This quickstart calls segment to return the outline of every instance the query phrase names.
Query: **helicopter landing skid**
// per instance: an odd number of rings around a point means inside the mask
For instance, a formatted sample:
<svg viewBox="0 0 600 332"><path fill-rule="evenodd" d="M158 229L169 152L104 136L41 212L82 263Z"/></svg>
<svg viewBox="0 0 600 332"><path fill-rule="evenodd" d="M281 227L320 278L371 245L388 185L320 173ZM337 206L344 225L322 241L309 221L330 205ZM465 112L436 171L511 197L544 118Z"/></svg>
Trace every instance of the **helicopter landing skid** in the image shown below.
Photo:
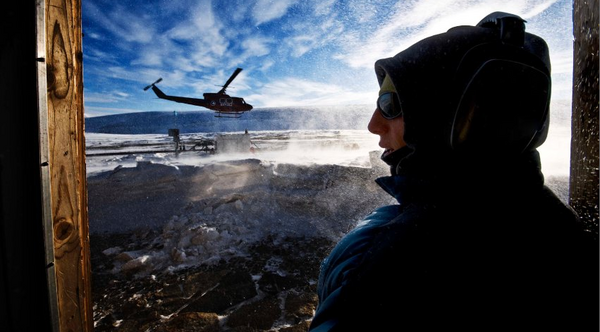
<svg viewBox="0 0 600 332"><path fill-rule="evenodd" d="M215 116L215 117L220 118L240 118L242 114L243 113L228 114L224 114L220 113L216 115Z"/></svg>

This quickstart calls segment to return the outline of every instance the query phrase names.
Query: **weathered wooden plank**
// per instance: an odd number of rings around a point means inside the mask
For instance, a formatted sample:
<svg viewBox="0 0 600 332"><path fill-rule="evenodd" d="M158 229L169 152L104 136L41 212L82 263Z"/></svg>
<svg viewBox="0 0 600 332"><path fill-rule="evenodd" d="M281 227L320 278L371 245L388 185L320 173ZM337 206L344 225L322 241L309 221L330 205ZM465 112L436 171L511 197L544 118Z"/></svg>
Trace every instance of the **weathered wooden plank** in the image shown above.
<svg viewBox="0 0 600 332"><path fill-rule="evenodd" d="M570 204L577 212L591 229L598 233L599 203L598 189L599 183L599 124L598 120L599 112L599 59L598 52L599 40L598 36L599 20L598 16L599 6L599 0L574 0L573 20L574 24L574 65L571 154L570 195Z"/></svg>
<svg viewBox="0 0 600 332"><path fill-rule="evenodd" d="M44 0L36 0L35 8L36 22L36 67L37 77L36 84L37 90L38 124L39 157L41 200L42 224L44 235L44 241L47 287L48 285L48 303L50 311L51 332L59 332L58 305L56 278L56 274L54 262L54 248L51 197L51 187L49 163L48 124L47 88L46 53L46 9Z"/></svg>
<svg viewBox="0 0 600 332"><path fill-rule="evenodd" d="M81 29L81 0L46 0L46 49L49 159L52 205L52 215L54 251L54 264L56 273L57 293L59 308L59 331L93 331L93 320L91 304L91 277L87 208L87 195L85 171L84 120L83 111L83 85Z"/></svg>

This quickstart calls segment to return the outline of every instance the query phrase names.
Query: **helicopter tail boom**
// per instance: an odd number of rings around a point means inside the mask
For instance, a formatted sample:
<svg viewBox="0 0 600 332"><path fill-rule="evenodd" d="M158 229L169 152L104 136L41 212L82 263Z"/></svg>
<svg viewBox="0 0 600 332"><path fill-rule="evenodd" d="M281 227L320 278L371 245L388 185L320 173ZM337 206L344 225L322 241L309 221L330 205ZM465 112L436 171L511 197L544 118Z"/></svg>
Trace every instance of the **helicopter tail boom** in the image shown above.
<svg viewBox="0 0 600 332"><path fill-rule="evenodd" d="M159 78L157 81L151 84L144 88L144 92L145 91L151 88L152 90L158 98L168 100L174 101L180 103L190 104L196 106L207 107L208 104L206 100L202 99L194 98L183 97L173 96L167 95L155 85L163 79Z"/></svg>

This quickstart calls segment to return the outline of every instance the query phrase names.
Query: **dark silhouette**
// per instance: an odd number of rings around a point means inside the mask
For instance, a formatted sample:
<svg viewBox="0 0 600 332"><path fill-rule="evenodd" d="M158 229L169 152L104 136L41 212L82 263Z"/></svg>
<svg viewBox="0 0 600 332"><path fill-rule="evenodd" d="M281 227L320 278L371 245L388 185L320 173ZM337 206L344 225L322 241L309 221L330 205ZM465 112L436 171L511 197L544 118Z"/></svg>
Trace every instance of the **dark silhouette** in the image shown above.
<svg viewBox="0 0 600 332"><path fill-rule="evenodd" d="M598 243L571 208L565 204L545 185L537 149L546 139L549 124L550 62L547 45L542 38L525 32L525 21L515 15L497 12L489 15L475 26L460 26L421 41L392 57L375 62L375 71L380 85L379 100L367 129L380 137L380 146L385 149L382 159L391 166L391 176L377 179L378 184L398 201L397 205L384 206L372 213L339 242L322 264L318 286L319 303L310 331L555 331L598 331Z"/></svg>
<svg viewBox="0 0 600 332"><path fill-rule="evenodd" d="M161 78L144 88L145 91L151 88L158 98L174 101L180 103L190 104L207 108L216 112L217 113L216 117L240 117L243 113L251 110L253 106L245 102L244 98L228 96L225 92L229 85L242 70L242 68L237 68L227 81L217 93L203 93L204 99L184 97L166 95L155 85L163 80Z"/></svg>

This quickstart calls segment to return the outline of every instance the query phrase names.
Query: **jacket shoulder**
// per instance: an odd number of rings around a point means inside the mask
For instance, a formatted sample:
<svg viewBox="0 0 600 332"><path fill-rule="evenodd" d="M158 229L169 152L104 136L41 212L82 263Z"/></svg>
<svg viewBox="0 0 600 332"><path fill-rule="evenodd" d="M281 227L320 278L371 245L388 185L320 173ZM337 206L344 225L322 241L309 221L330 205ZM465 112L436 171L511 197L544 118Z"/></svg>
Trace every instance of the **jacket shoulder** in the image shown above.
<svg viewBox="0 0 600 332"><path fill-rule="evenodd" d="M418 222L410 216L419 214L411 212L417 207L394 205L383 207L376 210L362 221L337 244L329 255L322 263L318 288L319 304L312 322L311 331L327 330L332 326L340 326L350 321L354 310L377 297L382 298L379 289L384 283L374 284L373 275L386 275L385 270L393 268L388 259L404 247L409 247ZM376 307L380 304L370 303Z"/></svg>

